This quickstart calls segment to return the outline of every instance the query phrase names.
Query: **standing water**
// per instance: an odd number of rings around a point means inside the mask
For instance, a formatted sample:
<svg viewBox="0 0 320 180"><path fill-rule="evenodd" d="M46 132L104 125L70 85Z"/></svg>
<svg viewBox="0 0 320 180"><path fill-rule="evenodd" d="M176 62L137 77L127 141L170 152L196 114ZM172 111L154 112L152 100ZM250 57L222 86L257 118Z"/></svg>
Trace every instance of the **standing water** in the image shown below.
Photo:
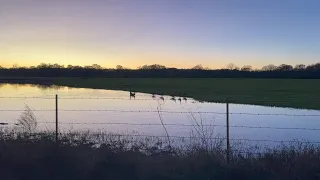
<svg viewBox="0 0 320 180"><path fill-rule="evenodd" d="M184 100L183 97L174 97L136 93L136 97L130 99L129 92L121 91L87 89L81 88L55 87L48 87L46 88L33 85L22 85L0 84L0 123L4 123L6 127L14 126L26 106L30 107L35 115L38 123L37 130L47 130L54 131L55 125L55 94L59 94L59 125L60 131L65 132L76 130L81 130L100 131L124 134L137 133L142 135L159 136L166 136L165 128L170 136L190 137L191 133L196 131L195 127L205 128L205 131L215 136L225 137L226 131L226 104L214 103L201 103L191 99ZM295 140L313 142L320 141L318 135L320 128L320 111L247 105L230 104L230 139L238 141L244 140L246 141L266 144L270 146L284 142Z"/></svg>

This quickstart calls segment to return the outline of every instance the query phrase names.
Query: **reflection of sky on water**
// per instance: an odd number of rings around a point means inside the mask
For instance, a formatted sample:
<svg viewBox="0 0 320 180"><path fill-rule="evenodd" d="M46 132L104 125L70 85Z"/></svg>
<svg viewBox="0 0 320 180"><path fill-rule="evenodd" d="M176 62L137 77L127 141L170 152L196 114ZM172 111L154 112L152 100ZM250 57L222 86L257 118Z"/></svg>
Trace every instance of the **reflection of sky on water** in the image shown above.
<svg viewBox="0 0 320 180"><path fill-rule="evenodd" d="M165 101L159 101L159 97L153 98L148 94L137 93L136 100L129 100L129 92L119 91L67 88L68 87L59 88L39 88L35 86L27 85L1 85L0 92L0 97L22 97L20 96L52 98L53 99L1 99L0 104L0 109L5 110L9 110L24 109L25 104L36 110L55 110L55 94L59 94L59 114L60 127L62 131L77 130L92 130L96 131L101 130L108 132L116 132L120 133L133 131L148 135L165 135L163 127L159 125L130 125L108 124L99 124L102 123L120 123L143 124L160 124L160 120L157 112L140 113L136 112L90 112L86 111L82 112L71 112L62 110L118 110L141 111L156 111L160 103L163 111L196 112L215 112L224 113L226 110L226 104L210 103L197 103L193 100L178 102L171 101L169 97L165 97ZM320 117L269 116L258 116L230 114L230 126L286 127L311 128L320 128ZM319 131L294 130L261 129L230 127L230 134L231 138L240 139L254 139L275 140L284 141L297 139L309 141L320 141L317 135ZM284 114L291 114L320 115L320 111L310 110L302 110L286 108L279 108L245 105L238 105L230 104L230 113ZM225 124L226 118L224 114L198 113L193 113L198 121L202 118L204 124L217 125L222 125L210 129L216 134L225 137ZM191 117L191 113L162 113L163 120L165 124L179 124L192 125L194 122ZM189 136L193 126L181 126L167 125L166 128L171 136ZM55 122L55 111L41 112L36 111L35 114L39 122ZM12 112L0 111L0 122L15 122L22 112ZM55 124L44 124L40 123L38 127L53 130ZM98 98L96 99L76 99L78 98ZM119 99L107 99L109 98L121 98ZM65 98L75 98L73 99L63 99Z"/></svg>

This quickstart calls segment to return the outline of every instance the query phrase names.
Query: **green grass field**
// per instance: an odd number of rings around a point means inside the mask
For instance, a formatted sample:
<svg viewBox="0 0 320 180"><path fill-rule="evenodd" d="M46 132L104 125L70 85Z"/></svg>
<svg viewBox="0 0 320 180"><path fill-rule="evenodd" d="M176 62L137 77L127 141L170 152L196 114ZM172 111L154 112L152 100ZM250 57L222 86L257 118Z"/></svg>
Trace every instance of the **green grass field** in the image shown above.
<svg viewBox="0 0 320 180"><path fill-rule="evenodd" d="M176 79L172 78L160 78L156 79L146 78L94 78L90 79L70 78L58 78L53 81L54 84L72 87L118 90L131 90L139 92L172 95L178 96L185 93L185 96L193 98L200 101L221 102L225 102L226 99L232 103L250 104L296 108L315 109L320 109L320 80L292 79L235 79L193 78Z"/></svg>

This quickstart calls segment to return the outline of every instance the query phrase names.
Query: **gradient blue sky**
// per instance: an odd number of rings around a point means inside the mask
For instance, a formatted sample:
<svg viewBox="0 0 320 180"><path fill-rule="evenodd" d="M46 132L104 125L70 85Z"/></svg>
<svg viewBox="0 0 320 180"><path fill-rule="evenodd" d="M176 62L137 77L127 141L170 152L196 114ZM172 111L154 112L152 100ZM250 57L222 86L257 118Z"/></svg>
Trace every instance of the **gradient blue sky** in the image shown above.
<svg viewBox="0 0 320 180"><path fill-rule="evenodd" d="M250 64L256 67L271 63L276 64L287 63L292 64L303 63L308 64L318 62L320 58L320 1L316 0L0 0L0 65L9 66L16 63L22 66L38 64L42 62L49 63L72 64L86 65L96 63L108 67L114 67L118 64L128 67L133 68L143 64L152 64L157 63L169 66L184 67L191 67L196 64L217 68L232 62L240 66Z"/></svg>

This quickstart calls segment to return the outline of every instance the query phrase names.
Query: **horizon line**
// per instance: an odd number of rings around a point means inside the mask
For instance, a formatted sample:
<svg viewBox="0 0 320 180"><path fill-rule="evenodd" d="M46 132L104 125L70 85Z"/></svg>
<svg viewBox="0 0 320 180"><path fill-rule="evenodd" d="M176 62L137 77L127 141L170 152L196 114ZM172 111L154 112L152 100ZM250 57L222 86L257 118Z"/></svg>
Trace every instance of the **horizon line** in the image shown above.
<svg viewBox="0 0 320 180"><path fill-rule="evenodd" d="M121 66L124 69L129 69L133 70L137 69L137 71L140 67L147 66L157 65L162 66L168 69L172 68L179 69L192 69L198 66L204 69L216 70L223 69L228 69L228 65L229 67L231 66L235 69L242 69L240 68L251 66L249 67L253 70L257 69L261 69L266 66L273 65L279 67L277 66L284 65L289 65L293 67L297 66L298 65L306 65L304 66L312 65L320 63L319 61L318 63L304 64L303 63L293 64L279 63L279 65L273 64L272 63L263 65L259 67L255 67L249 64L239 66L234 63L229 63L219 68L212 68L201 64L197 64L191 67L174 67L168 66L161 64L154 63L148 64L144 64L140 66L134 68L130 67L127 67L123 65L117 65L114 67L109 67L105 66L95 63L88 65L69 64L49 63L40 63L36 65L25 65L20 66L20 65L16 63L8 66L1 64L0 63L0 67L7 68L5 69L16 68L35 68L41 65L41 64L46 65L58 65L63 67L66 68L70 65L76 67L84 67L82 68L88 67L92 67L94 66L99 67L102 69L117 69L117 66Z"/></svg>

